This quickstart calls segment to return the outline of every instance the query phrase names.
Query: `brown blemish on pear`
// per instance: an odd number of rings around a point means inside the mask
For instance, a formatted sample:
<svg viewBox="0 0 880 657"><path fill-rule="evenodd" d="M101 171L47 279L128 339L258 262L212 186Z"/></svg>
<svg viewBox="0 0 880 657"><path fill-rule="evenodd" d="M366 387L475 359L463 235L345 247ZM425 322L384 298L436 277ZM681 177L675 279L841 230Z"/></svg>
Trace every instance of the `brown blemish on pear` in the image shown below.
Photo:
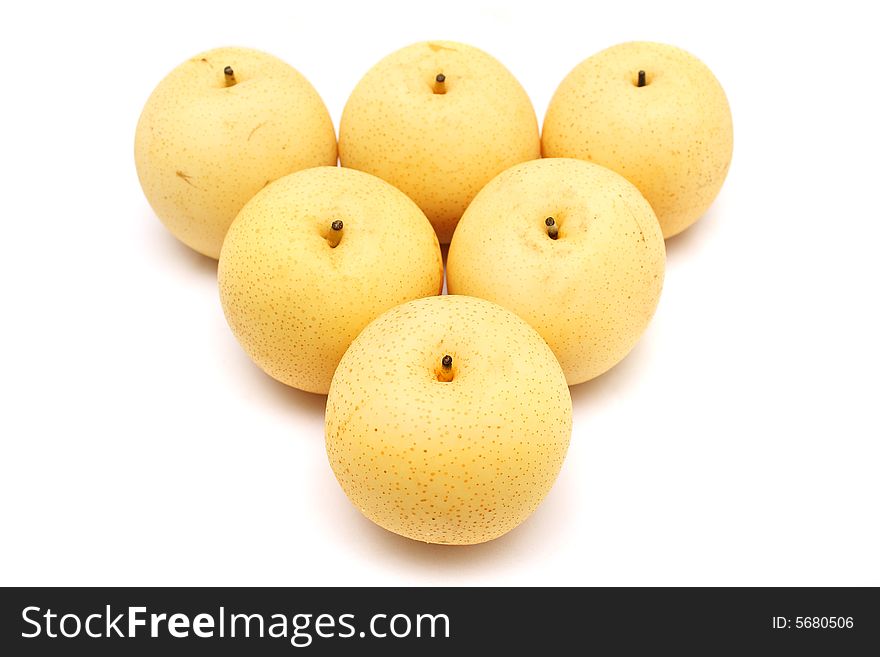
<svg viewBox="0 0 880 657"><path fill-rule="evenodd" d="M269 122L267 121L263 121L253 128L249 134L247 140L250 141L256 131L264 126Z"/></svg>
<svg viewBox="0 0 880 657"><path fill-rule="evenodd" d="M433 52L437 52L441 50L445 50L454 52L458 51L454 48L431 42L430 41L427 45Z"/></svg>
<svg viewBox="0 0 880 657"><path fill-rule="evenodd" d="M192 177L180 170L177 170L175 175L191 186L198 189L198 187L193 183L191 179Z"/></svg>

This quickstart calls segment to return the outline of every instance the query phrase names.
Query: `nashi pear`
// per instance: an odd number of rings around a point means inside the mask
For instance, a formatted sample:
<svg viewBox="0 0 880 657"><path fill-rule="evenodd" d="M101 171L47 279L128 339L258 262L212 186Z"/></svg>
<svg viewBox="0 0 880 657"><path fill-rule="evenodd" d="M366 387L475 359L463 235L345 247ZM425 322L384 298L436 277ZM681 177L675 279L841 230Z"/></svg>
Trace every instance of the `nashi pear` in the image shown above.
<svg viewBox="0 0 880 657"><path fill-rule="evenodd" d="M245 203L267 184L284 175L309 167L337 164L337 147L334 129L326 107L311 84L291 66L269 54L246 48L224 47L199 54L181 64L159 83L148 99L138 122L135 140L135 163L142 188L156 215L178 239L200 253L217 259L227 230Z"/></svg>
<svg viewBox="0 0 880 657"><path fill-rule="evenodd" d="M471 295L491 300L520 315L542 335L558 358L570 386L590 379L607 371L627 355L646 328L657 306L664 276L665 249L661 231L650 206L633 185L609 169L575 159L543 159L517 165L497 176L478 194L460 222L448 253L447 282L449 293Z"/></svg>
<svg viewBox="0 0 880 657"><path fill-rule="evenodd" d="M422 542L450 544L476 544L499 537L523 522L543 500L558 475L568 447L572 424L571 398L561 368L543 339L521 319L495 304L476 298L446 295L412 301L388 311L366 327L345 354L333 379L326 410L326 446L331 467L348 498L367 518L390 531Z"/></svg>
<svg viewBox="0 0 880 657"><path fill-rule="evenodd" d="M572 70L556 90L545 116L542 139L544 157L574 157L606 166L625 177L639 189L651 205L667 238L680 233L702 216L720 191L732 158L733 132L730 108L722 87L709 68L693 55L673 46L647 42L630 42L611 47L585 60Z"/></svg>
<svg viewBox="0 0 880 657"><path fill-rule="evenodd" d="M540 157L540 141L534 108L522 86L499 61L475 47L449 41L432 41L413 44L387 56L366 73L347 100L341 120L339 149L341 165L373 173L401 189L420 206L433 225L442 243L449 243L459 218L478 191L495 175L513 164Z"/></svg>
<svg viewBox="0 0 880 657"><path fill-rule="evenodd" d="M401 192L372 175L349 169L321 167L301 171L276 180L247 203L231 226L219 259L218 276L221 302L230 327L244 349L263 370L279 381L306 391L327 394L333 373L342 355L364 326L383 312L408 300L441 293L444 268L437 238L421 210Z"/></svg>

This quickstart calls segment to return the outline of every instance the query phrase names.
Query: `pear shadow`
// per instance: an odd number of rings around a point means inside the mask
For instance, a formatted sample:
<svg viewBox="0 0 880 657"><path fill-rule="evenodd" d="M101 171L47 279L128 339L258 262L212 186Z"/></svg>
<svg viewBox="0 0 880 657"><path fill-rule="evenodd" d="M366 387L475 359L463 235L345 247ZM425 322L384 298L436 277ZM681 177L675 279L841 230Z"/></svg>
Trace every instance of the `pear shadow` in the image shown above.
<svg viewBox="0 0 880 657"><path fill-rule="evenodd" d="M607 372L593 379L570 387L573 406L576 411L591 406L600 406L605 403L611 398L621 396L631 388L631 383L645 367L644 362L648 357L650 350L650 340L647 332L624 359Z"/></svg>
<svg viewBox="0 0 880 657"><path fill-rule="evenodd" d="M679 234L667 239L665 243L667 259L675 260L684 259L701 247L702 243L708 240L713 233L717 231L721 213L719 209L720 204L716 202L692 225Z"/></svg>
<svg viewBox="0 0 880 657"><path fill-rule="evenodd" d="M208 276L212 278L216 278L218 261L202 254L192 249L181 242L168 231L156 215L151 212L145 212L142 218L143 227L142 244L151 258L166 267L181 266L199 275Z"/></svg>
<svg viewBox="0 0 880 657"><path fill-rule="evenodd" d="M305 412L314 419L320 419L322 423L325 414L327 397L326 395L304 391L291 387L272 378L254 365L254 369L258 370L258 375L260 389L265 392L267 398L271 398L274 402L283 404L287 406L292 406Z"/></svg>
<svg viewBox="0 0 880 657"><path fill-rule="evenodd" d="M488 542L474 545L445 545L425 543L404 537L384 529L361 515L360 526L361 532L374 550L394 555L395 560L402 560L410 566L419 570L437 570L453 569L460 572L464 566L469 570L481 568L486 563L498 561L500 556L516 548L516 543L523 541L519 537L524 527L519 527L496 539Z"/></svg>
<svg viewBox="0 0 880 657"><path fill-rule="evenodd" d="M443 265L443 283L440 294L444 295L448 294L448 287L447 270L448 262L449 244L440 244L441 253L441 257Z"/></svg>
<svg viewBox="0 0 880 657"><path fill-rule="evenodd" d="M533 518L529 518L521 525L500 537L485 543L470 545L446 545L425 543L404 537L382 528L352 509L357 516L357 533L362 544L374 555L387 560L394 560L397 569L401 564L413 571L413 579L426 575L467 575L485 572L521 558L539 548L540 540L539 532L531 528Z"/></svg>
<svg viewBox="0 0 880 657"><path fill-rule="evenodd" d="M543 553L545 558L552 558L553 546L564 544L566 529L570 527L576 504L571 480L563 471L554 486L535 512L521 524L502 536L485 543L470 545L446 545L425 543L398 535L375 524L359 512L340 490L336 481L322 480L322 486L332 486L334 491L327 490L325 496L334 507L330 513L332 530L340 534L340 540L356 545L368 555L369 559L387 562L398 572L410 572L413 584L424 583L424 577L485 576L497 569L507 569L519 562L529 560ZM547 540L548 536L558 537L557 541Z"/></svg>
<svg viewBox="0 0 880 657"><path fill-rule="evenodd" d="M245 352L236 344L237 352L228 368L229 377L243 392L248 398L257 399L269 407L276 408L280 406L299 409L313 420L319 419L323 422L326 405L327 396L322 394L307 392L287 385L273 378L265 372L249 358Z"/></svg>

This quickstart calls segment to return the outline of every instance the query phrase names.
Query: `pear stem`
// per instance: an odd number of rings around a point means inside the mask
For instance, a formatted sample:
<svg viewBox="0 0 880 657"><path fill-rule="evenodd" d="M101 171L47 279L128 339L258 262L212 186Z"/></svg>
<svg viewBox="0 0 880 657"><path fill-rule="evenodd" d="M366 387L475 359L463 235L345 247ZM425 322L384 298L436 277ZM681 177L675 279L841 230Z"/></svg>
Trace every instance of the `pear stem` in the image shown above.
<svg viewBox="0 0 880 657"><path fill-rule="evenodd" d="M340 220L336 220L331 223L331 230L327 238L328 243L331 248L335 248L340 242L342 240L344 223Z"/></svg>
<svg viewBox="0 0 880 657"><path fill-rule="evenodd" d="M441 95L446 93L446 87L445 82L446 78L443 73L439 73L435 78L435 82L433 86L433 93L436 94L441 94Z"/></svg>
<svg viewBox="0 0 880 657"><path fill-rule="evenodd" d="M226 66L224 69L226 87L234 86L237 82L232 67Z"/></svg>
<svg viewBox="0 0 880 657"><path fill-rule="evenodd" d="M442 382L449 382L453 380L452 365L453 361L451 356L447 354L441 359L441 368L437 376L438 380Z"/></svg>
<svg viewBox="0 0 880 657"><path fill-rule="evenodd" d="M545 224L547 227L547 233L550 238L554 240L558 239L558 227L553 217L547 217L545 220Z"/></svg>
<svg viewBox="0 0 880 657"><path fill-rule="evenodd" d="M638 81L637 85L638 87L642 87L646 86L646 74L644 70L640 70L638 73Z"/></svg>

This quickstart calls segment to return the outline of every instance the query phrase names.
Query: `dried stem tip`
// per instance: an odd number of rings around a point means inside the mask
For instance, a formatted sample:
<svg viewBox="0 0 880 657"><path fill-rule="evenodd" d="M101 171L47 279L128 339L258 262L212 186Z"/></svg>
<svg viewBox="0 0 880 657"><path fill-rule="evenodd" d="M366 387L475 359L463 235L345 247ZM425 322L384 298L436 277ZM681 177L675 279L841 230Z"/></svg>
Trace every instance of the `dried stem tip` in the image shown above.
<svg viewBox="0 0 880 657"><path fill-rule="evenodd" d="M232 67L227 66L224 68L224 72L226 85L228 87L235 85L237 81L236 80Z"/></svg>
<svg viewBox="0 0 880 657"><path fill-rule="evenodd" d="M327 238L327 240L331 248L335 248L340 242L342 238L344 225L341 220L336 220L331 223L331 230Z"/></svg>
<svg viewBox="0 0 880 657"><path fill-rule="evenodd" d="M453 378L452 366L453 360L451 356L447 354L441 359L441 368L437 376L438 380L442 382L450 382Z"/></svg>
<svg viewBox="0 0 880 657"><path fill-rule="evenodd" d="M435 78L435 82L433 86L433 92L436 94L445 94L446 92L445 82L446 78L443 73L439 73Z"/></svg>
<svg viewBox="0 0 880 657"><path fill-rule="evenodd" d="M646 86L646 74L644 70L640 70L638 73L638 81L637 85L638 87L642 87Z"/></svg>
<svg viewBox="0 0 880 657"><path fill-rule="evenodd" d="M545 224L547 227L547 232L549 237L555 241L558 237L558 227L553 217L547 217L545 220Z"/></svg>

